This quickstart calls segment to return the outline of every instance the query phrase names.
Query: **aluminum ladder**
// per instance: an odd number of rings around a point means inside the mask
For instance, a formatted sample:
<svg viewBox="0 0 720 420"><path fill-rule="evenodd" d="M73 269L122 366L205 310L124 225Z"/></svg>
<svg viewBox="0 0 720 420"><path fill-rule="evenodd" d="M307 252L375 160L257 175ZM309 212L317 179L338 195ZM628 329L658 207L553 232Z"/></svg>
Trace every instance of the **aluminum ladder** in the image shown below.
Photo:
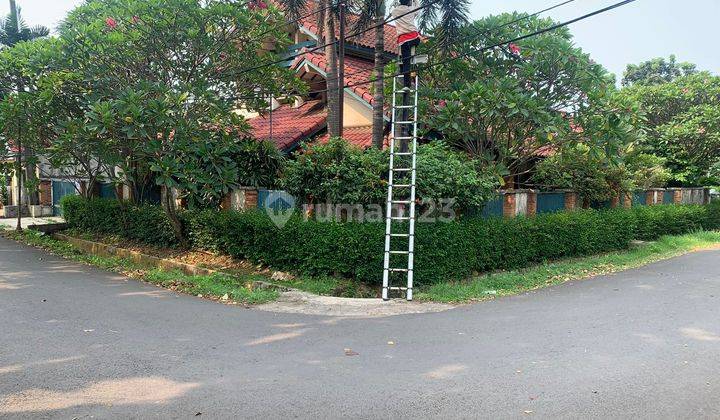
<svg viewBox="0 0 720 420"><path fill-rule="evenodd" d="M405 292L405 297L409 302L413 297L414 255L416 212L416 179L418 126L417 128L419 79L416 72L413 77L414 83L409 89L403 86L404 75L394 76L393 81L392 116L387 199L382 299L389 300L392 292L399 292L400 296ZM398 280L406 277L407 282L405 286L396 285ZM408 144L407 150L398 150L405 140ZM401 99L398 105L398 95Z"/></svg>

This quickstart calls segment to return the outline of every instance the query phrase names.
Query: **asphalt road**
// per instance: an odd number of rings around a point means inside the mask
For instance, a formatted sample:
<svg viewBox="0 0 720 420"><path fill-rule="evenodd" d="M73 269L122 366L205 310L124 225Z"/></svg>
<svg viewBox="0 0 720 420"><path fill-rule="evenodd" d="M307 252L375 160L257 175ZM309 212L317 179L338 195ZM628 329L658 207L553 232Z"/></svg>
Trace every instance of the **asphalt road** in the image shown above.
<svg viewBox="0 0 720 420"><path fill-rule="evenodd" d="M699 252L623 273L568 284L439 313L372 319L345 319L274 313L223 305L170 292L60 259L0 238L0 418L341 418L720 418L720 251Z"/></svg>

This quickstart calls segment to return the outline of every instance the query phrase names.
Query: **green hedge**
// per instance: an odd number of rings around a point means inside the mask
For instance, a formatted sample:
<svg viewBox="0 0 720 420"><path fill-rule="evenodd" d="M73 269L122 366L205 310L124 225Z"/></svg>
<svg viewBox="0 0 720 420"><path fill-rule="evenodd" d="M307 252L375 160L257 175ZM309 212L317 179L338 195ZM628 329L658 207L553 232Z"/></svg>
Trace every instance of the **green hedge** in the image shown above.
<svg viewBox="0 0 720 420"><path fill-rule="evenodd" d="M589 255L627 248L633 239L652 240L667 234L679 234L701 229L720 229L720 202L707 206L677 205L641 206L630 209L588 210L539 215L531 218L478 218L446 223L418 223L416 234L416 279L418 284L429 284L444 280L465 278L473 273L522 267L531 264L560 258ZM307 221L295 216L282 228L277 228L263 211L230 212L202 211L181 213L190 242L194 248L226 254L283 270L312 275L333 275L353 278L370 283L379 283L381 279L384 235L384 223L343 223ZM137 207L111 200L70 197L63 200L65 218L71 226L88 231L115 235L158 246L176 246L168 221L160 208L155 206Z"/></svg>
<svg viewBox="0 0 720 420"><path fill-rule="evenodd" d="M87 200L77 196L67 196L60 199L64 217L71 227L77 228L88 232L119 236L127 239L161 247L173 247L177 245L171 226L161 207L150 205L134 206L120 200L95 198Z"/></svg>

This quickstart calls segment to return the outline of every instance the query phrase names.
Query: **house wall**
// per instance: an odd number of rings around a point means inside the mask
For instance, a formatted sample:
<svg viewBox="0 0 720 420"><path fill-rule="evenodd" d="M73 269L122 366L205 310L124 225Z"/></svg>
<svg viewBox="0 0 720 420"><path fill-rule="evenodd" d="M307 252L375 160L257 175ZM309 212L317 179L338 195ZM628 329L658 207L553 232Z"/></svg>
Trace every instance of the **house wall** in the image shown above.
<svg viewBox="0 0 720 420"><path fill-rule="evenodd" d="M344 97L344 118L343 127L363 127L372 125L372 111L366 103L362 102L350 93L345 92Z"/></svg>

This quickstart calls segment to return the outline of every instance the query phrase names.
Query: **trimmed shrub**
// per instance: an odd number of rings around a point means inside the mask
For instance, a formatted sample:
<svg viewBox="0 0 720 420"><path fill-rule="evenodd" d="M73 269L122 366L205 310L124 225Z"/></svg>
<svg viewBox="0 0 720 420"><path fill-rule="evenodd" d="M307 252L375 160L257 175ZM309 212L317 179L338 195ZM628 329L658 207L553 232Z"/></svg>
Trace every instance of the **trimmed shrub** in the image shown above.
<svg viewBox="0 0 720 420"><path fill-rule="evenodd" d="M715 230L720 229L720 200L715 200L706 206L708 214L705 223L704 228L710 230Z"/></svg>
<svg viewBox="0 0 720 420"><path fill-rule="evenodd" d="M708 207L697 205L657 205L655 206L640 206L631 208L636 222L634 239L649 241L655 240L661 236L666 235L674 235L699 230L705 227L710 227L708 217L709 216Z"/></svg>
<svg viewBox="0 0 720 420"><path fill-rule="evenodd" d="M132 205L126 202L117 200L96 198L86 199L80 196L67 196L60 199L64 217L70 226L89 232L110 235L116 235L126 239L161 247L177 247L177 240L173 234L170 222L161 207L147 204L139 206Z"/></svg>
<svg viewBox="0 0 720 420"><path fill-rule="evenodd" d="M632 239L653 240L665 234L680 234L704 228L720 228L720 202L707 206L688 205L642 206L630 209L588 210L539 215L531 218L476 218L446 223L418 223L416 233L416 280L419 285L469 277L472 273L517 268L558 258L584 256L628 248ZM332 222L306 221L296 215L279 229L263 211L225 212L206 210L182 212L181 216L193 248L224 254L283 270L310 275L333 275L355 279L377 285L381 280L385 223ZM70 198L62 200L66 219L71 226L92 232L118 235L133 240L160 246L176 246L169 223L158 206L134 206L113 200ZM404 255L393 255L399 264L404 264ZM399 242L396 249L403 249Z"/></svg>

